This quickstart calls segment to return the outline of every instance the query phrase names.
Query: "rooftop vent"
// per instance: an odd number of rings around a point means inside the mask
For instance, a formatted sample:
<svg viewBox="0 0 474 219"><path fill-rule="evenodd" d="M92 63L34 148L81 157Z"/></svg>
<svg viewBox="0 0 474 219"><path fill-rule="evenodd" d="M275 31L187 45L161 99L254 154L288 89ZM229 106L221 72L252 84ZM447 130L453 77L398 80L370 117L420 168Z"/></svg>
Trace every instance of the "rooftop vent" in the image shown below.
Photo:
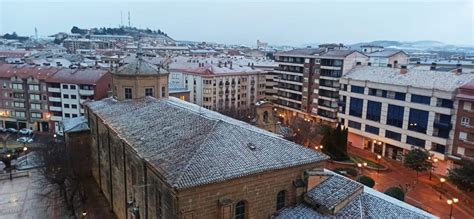
<svg viewBox="0 0 474 219"><path fill-rule="evenodd" d="M256 150L256 146L252 143L248 143L247 145L249 149L253 151Z"/></svg>
<svg viewBox="0 0 474 219"><path fill-rule="evenodd" d="M400 72L402 74L406 74L407 72L407 66L405 65L401 65Z"/></svg>
<svg viewBox="0 0 474 219"><path fill-rule="evenodd" d="M434 62L433 62L430 67L430 70L434 71L435 69L436 71L436 65L438 65Z"/></svg>

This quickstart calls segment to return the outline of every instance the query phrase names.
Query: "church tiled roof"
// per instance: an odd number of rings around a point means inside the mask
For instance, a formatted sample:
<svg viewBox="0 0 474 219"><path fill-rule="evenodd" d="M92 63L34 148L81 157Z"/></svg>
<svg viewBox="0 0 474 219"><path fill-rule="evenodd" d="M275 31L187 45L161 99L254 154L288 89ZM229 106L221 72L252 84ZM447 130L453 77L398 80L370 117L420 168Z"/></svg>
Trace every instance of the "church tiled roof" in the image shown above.
<svg viewBox="0 0 474 219"><path fill-rule="evenodd" d="M276 135L245 123L172 97L158 100L151 97L147 97L140 100L117 101L111 98L87 103L91 110L101 118L135 149L139 155L154 166L174 188L180 189L233 179L260 172L319 162L329 158L325 155L281 138Z"/></svg>

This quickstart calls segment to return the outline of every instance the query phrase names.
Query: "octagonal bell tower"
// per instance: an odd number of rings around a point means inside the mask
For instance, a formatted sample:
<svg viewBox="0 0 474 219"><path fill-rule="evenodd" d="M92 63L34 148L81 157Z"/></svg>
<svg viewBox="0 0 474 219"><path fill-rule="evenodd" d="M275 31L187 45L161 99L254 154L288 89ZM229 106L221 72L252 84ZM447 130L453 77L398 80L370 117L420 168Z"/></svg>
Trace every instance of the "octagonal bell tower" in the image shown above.
<svg viewBox="0 0 474 219"><path fill-rule="evenodd" d="M142 98L146 96L152 96L158 99L161 98L167 98L169 94L168 89L168 82L169 72L166 70L143 59L141 52L139 51L136 56L130 61L112 72L113 86L113 95L118 101Z"/></svg>

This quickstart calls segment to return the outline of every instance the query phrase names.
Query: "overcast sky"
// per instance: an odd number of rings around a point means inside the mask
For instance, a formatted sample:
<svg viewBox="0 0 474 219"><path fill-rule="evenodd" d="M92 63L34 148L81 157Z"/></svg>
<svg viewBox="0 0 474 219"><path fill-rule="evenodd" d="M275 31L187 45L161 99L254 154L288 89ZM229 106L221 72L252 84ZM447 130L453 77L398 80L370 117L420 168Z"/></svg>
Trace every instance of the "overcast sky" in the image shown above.
<svg viewBox="0 0 474 219"><path fill-rule="evenodd" d="M62 31L69 32L73 24L82 28L99 27L118 27L121 22L121 11L123 15L123 24L128 24L127 11L131 12L131 24L142 28L161 29L174 39L254 45L257 39L277 45L300 45L310 43L335 42L350 43L384 40L414 41L419 40L434 40L452 44L474 45L474 15L473 0L346 0L318 1L260 0L256 1L246 0L176 0L172 1L126 0L84 0L80 1L74 0L0 0L0 34L15 31L21 35L33 35L36 26L40 37Z"/></svg>

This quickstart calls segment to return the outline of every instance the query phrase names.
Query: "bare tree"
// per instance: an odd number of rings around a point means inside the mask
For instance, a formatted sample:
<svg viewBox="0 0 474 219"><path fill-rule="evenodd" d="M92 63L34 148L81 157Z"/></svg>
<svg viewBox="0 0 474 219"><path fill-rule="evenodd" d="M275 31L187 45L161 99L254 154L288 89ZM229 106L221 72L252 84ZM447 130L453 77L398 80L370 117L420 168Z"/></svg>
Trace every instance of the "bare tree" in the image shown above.
<svg viewBox="0 0 474 219"><path fill-rule="evenodd" d="M83 207L87 199L86 184L90 175L88 169L83 168L84 162L82 158L81 149L71 148L67 148L63 142L53 140L45 145L45 147L38 151L38 155L41 166L39 169L40 175L40 184L43 188L44 194L42 194L45 198L55 199L60 198L64 204L68 212L73 216L75 216L77 211Z"/></svg>
<svg viewBox="0 0 474 219"><path fill-rule="evenodd" d="M293 138L295 143L297 143L307 147L310 147L319 146L323 137L322 126L319 125L315 123L310 122L300 118L295 118L289 125L289 126L293 131L295 134Z"/></svg>

